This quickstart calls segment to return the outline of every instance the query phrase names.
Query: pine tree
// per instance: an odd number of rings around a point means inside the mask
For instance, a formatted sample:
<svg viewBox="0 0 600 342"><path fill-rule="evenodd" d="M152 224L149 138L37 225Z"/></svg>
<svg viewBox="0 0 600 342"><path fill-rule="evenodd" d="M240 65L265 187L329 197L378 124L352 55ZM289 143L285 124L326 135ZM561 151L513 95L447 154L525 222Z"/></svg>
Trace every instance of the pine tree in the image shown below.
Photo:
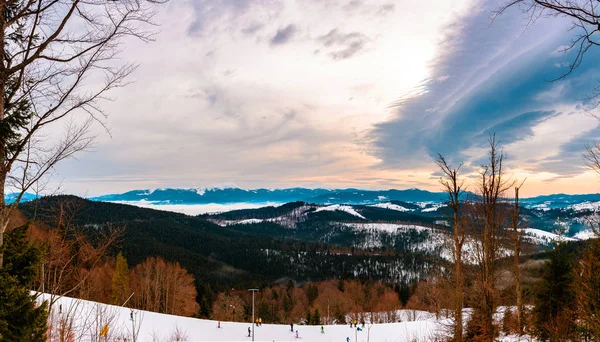
<svg viewBox="0 0 600 342"><path fill-rule="evenodd" d="M313 325L319 325L321 324L321 320L319 311L320 310L316 309L312 318L313 320Z"/></svg>
<svg viewBox="0 0 600 342"><path fill-rule="evenodd" d="M112 279L112 303L116 305L122 305L124 301L128 298L129 294L129 271L126 258L119 252L116 258L116 264L114 273Z"/></svg>
<svg viewBox="0 0 600 342"><path fill-rule="evenodd" d="M310 306L312 307L319 294L317 285L311 284L310 284L306 292L307 297L309 305Z"/></svg>
<svg viewBox="0 0 600 342"><path fill-rule="evenodd" d="M14 229L5 235L5 242L2 248L4 255L4 266L0 271L0 341L45 341L46 337L48 310L46 301L40 305L36 300L36 296L31 294L30 290L38 274L38 270L41 264L41 251L30 243L27 238L28 224Z"/></svg>
<svg viewBox="0 0 600 342"><path fill-rule="evenodd" d="M579 314L578 318L580 319L583 331L590 339L595 341L600 340L600 322L597 317L600 317L600 240L596 239L590 239L588 244L580 261L576 279L576 286Z"/></svg>
<svg viewBox="0 0 600 342"><path fill-rule="evenodd" d="M575 294L573 290L573 265L565 249L564 243L558 243L555 249L551 254L550 259L544 266L543 275L536 289L533 313L533 321L536 334L541 341L552 340L567 340L572 339L576 326Z"/></svg>

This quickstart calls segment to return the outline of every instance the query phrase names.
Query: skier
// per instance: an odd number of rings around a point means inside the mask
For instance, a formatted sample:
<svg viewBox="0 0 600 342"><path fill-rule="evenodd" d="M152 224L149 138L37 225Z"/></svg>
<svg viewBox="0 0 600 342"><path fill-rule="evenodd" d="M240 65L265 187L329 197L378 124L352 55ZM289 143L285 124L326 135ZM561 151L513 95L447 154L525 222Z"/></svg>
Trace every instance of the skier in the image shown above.
<svg viewBox="0 0 600 342"><path fill-rule="evenodd" d="M262 326L262 318L259 318L259 326Z"/></svg>
<svg viewBox="0 0 600 342"><path fill-rule="evenodd" d="M354 327L353 326L352 323L353 323L351 319L350 322L350 328Z"/></svg>
<svg viewBox="0 0 600 342"><path fill-rule="evenodd" d="M357 327L357 324L358 322L355 318L354 323L354 327Z"/></svg>
<svg viewBox="0 0 600 342"><path fill-rule="evenodd" d="M218 328L221 328L220 319L218 322Z"/></svg>
<svg viewBox="0 0 600 342"><path fill-rule="evenodd" d="M361 320L362 327L364 330L365 323L364 319Z"/></svg>
<svg viewBox="0 0 600 342"><path fill-rule="evenodd" d="M321 333L324 334L324 328L325 327L321 326Z"/></svg>
<svg viewBox="0 0 600 342"><path fill-rule="evenodd" d="M295 338L298 339L299 337L299 333L297 329L295 333Z"/></svg>
<svg viewBox="0 0 600 342"><path fill-rule="evenodd" d="M357 327L357 331L359 331L359 332L363 330L359 327Z"/></svg>
<svg viewBox="0 0 600 342"><path fill-rule="evenodd" d="M291 330L289 331L294 332L293 326L294 324L292 323L294 322L290 323L290 328Z"/></svg>
<svg viewBox="0 0 600 342"><path fill-rule="evenodd" d="M251 337L251 329L252 328L248 327L248 336L246 337Z"/></svg>
<svg viewBox="0 0 600 342"><path fill-rule="evenodd" d="M346 342L350 342L350 338L348 337L347 336Z"/></svg>

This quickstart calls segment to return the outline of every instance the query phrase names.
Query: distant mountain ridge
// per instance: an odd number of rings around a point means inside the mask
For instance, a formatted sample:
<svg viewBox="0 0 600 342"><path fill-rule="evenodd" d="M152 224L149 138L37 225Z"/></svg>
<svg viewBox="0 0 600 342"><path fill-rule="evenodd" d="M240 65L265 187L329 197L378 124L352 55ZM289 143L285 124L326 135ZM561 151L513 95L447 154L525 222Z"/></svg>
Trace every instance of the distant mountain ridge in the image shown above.
<svg viewBox="0 0 600 342"><path fill-rule="evenodd" d="M299 201L320 204L367 204L383 202L393 200L408 202L443 202L447 194L440 192L431 192L418 189L396 190L364 190L351 188L347 189L327 189L321 188L313 189L299 188L275 189L265 189L215 188L201 188L179 189L166 188L151 190L134 190L119 194L112 194L89 198L96 201L122 202L146 201L161 204L186 204L233 203L283 203Z"/></svg>
<svg viewBox="0 0 600 342"><path fill-rule="evenodd" d="M382 203L392 201L399 201L413 203L426 202L441 203L446 201L447 195L442 192L432 192L415 188L403 190L390 189L386 190L367 190L351 188L345 189L332 189L320 188L312 189L299 187L279 189L243 189L235 187L223 187L219 188L165 188L149 190L134 190L119 194L110 194L89 198L95 201L118 202L135 202L144 201L156 204L208 204L215 203L219 204L242 203L285 203L299 201L324 205L335 204L347 204L360 205ZM529 207L562 208L576 204L591 202L600 202L600 194L552 194L520 199L522 204Z"/></svg>

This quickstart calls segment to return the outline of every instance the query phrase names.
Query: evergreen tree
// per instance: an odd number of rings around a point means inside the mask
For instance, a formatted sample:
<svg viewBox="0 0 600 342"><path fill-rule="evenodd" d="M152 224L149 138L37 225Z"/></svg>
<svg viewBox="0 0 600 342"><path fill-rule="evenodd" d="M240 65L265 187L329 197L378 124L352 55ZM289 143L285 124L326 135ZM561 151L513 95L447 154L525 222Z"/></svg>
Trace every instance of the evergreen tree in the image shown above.
<svg viewBox="0 0 600 342"><path fill-rule="evenodd" d="M313 325L319 325L321 324L321 320L319 311L320 310L316 309L312 318L313 320Z"/></svg>
<svg viewBox="0 0 600 342"><path fill-rule="evenodd" d="M598 319L600 316L600 239L590 239L588 244L579 263L579 267L576 279L576 288L579 313L578 317L581 323L581 329L588 339L596 341L600 339L600 322Z"/></svg>
<svg viewBox="0 0 600 342"><path fill-rule="evenodd" d="M317 298L319 293L318 292L318 288L316 285L312 284L311 283L308 287L307 291L306 293L309 305L309 306L313 306L314 302Z"/></svg>
<svg viewBox="0 0 600 342"><path fill-rule="evenodd" d="M544 266L543 275L536 289L534 300L535 307L533 310L533 322L536 334L541 341L567 340L572 339L576 326L575 294L573 288L573 265L565 248L564 243L559 243L551 254L550 259Z"/></svg>
<svg viewBox="0 0 600 342"><path fill-rule="evenodd" d="M127 298L130 294L129 287L129 271L126 258L119 252L116 258L115 270L113 274L112 281L112 303L115 305L122 305Z"/></svg>
<svg viewBox="0 0 600 342"><path fill-rule="evenodd" d="M41 263L41 251L30 243L27 238L28 224L14 229L6 234L2 251L4 255L4 266L0 271L0 341L46 341L47 319L48 315L47 308L47 302L44 301L41 305L36 301L36 296L31 294L30 291L38 274Z"/></svg>
<svg viewBox="0 0 600 342"><path fill-rule="evenodd" d="M312 323L312 318L310 310L307 313L306 320L306 324L309 325Z"/></svg>

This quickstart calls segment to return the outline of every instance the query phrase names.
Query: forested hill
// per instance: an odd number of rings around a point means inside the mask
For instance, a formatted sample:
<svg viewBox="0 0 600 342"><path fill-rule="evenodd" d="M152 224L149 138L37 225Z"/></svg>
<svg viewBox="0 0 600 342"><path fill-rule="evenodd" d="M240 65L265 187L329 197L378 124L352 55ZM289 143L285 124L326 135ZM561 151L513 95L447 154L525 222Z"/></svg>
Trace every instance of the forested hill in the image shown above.
<svg viewBox="0 0 600 342"><path fill-rule="evenodd" d="M212 291L259 286L291 280L298 282L345 278L382 281L404 289L449 262L447 208L432 203L418 205L394 200L381 205L321 205L299 202L256 209L239 210L211 215L191 216L121 204L93 201L71 196L51 196L21 204L20 208L25 216L52 228L59 226L59 213L63 213L60 222L86 234L93 239L109 225L122 228L122 237L106 257L112 258L121 250L132 268L150 257L162 257L168 261L178 262L194 276L201 305L203 297L213 297ZM550 210L540 211L527 209L523 211L524 219L539 226L552 224L563 211ZM538 230L528 237L535 245L547 245L553 242L551 234Z"/></svg>
<svg viewBox="0 0 600 342"><path fill-rule="evenodd" d="M267 221L219 225L204 218L119 204L92 201L72 196L51 196L23 204L19 207L26 216L43 222L52 228L57 226L57 213L62 210L77 228L92 235L97 231L110 224L123 227L123 237L112 253L122 250L131 267L137 264L149 256L160 256L170 261L178 262L195 276L200 292L205 284L210 284L215 289L223 289L233 285L261 284L292 279L297 281L320 280L335 278L357 278L407 283L425 277L431 269L442 262L442 245L432 245L428 240L430 232L417 229L403 229L391 234L361 226L370 221L340 210L320 210L303 203L290 204L288 208L290 213L302 208L306 211L293 227L276 221ZM266 212L264 217L280 215L284 207Z"/></svg>

